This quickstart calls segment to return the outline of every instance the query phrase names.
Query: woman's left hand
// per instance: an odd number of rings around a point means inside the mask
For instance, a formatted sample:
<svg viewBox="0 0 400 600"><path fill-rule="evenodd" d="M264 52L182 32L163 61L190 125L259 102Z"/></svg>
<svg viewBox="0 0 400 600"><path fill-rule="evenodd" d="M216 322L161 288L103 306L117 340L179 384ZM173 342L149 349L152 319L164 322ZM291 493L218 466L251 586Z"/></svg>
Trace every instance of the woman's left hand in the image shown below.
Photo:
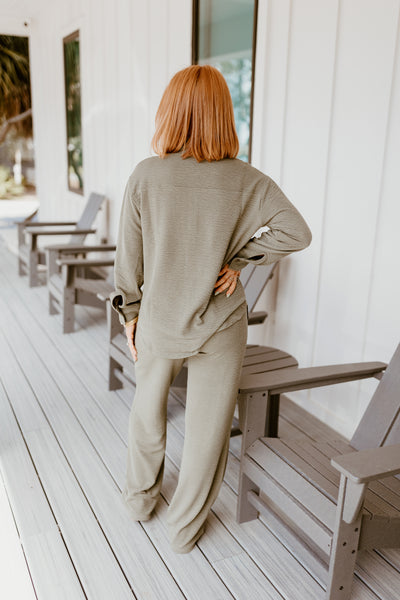
<svg viewBox="0 0 400 600"><path fill-rule="evenodd" d="M217 295L223 291L227 290L226 296L229 297L233 293L235 289L237 284L237 280L240 275L240 270L236 271L229 268L228 264L226 264L219 273L217 282L214 286L215 289L214 294Z"/></svg>

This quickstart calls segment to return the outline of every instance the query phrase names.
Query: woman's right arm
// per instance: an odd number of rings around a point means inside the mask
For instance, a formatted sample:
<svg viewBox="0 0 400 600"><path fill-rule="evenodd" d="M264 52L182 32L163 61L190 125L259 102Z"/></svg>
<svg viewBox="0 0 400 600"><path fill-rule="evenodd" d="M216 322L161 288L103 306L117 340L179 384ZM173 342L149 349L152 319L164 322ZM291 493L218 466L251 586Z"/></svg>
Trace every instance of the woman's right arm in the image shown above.
<svg viewBox="0 0 400 600"><path fill-rule="evenodd" d="M114 275L115 291L109 296L113 307L119 314L121 323L124 324L138 317L142 295L141 288L143 284L143 250L139 200L131 190L131 180L129 180L125 190L121 212L114 268Z"/></svg>

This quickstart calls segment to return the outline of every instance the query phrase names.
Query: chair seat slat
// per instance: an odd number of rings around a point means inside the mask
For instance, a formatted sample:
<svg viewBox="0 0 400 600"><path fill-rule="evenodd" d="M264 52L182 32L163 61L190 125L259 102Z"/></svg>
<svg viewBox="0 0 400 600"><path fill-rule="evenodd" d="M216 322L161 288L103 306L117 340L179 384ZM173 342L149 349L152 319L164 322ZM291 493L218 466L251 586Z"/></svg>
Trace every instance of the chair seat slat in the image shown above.
<svg viewBox="0 0 400 600"><path fill-rule="evenodd" d="M329 529L333 532L334 526L336 505L334 501L322 494L308 481L290 465L286 463L260 440L256 440L247 451L247 455L259 464L268 474L274 478L285 491L291 495Z"/></svg>

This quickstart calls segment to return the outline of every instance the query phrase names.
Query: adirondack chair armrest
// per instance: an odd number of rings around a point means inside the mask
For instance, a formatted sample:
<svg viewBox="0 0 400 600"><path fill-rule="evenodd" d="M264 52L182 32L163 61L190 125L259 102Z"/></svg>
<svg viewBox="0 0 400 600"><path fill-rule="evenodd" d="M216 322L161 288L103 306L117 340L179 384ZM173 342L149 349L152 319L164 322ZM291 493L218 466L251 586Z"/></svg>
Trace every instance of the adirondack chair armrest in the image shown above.
<svg viewBox="0 0 400 600"><path fill-rule="evenodd" d="M28 225L34 224L35 222L31 220L36 216L40 208L36 208L35 210L24 219L22 220L14 221L13 224L17 226L19 231L20 229L21 231Z"/></svg>
<svg viewBox="0 0 400 600"><path fill-rule="evenodd" d="M243 375L240 381L240 391L248 393L262 391L268 391L277 395L286 392L308 389L377 376L385 369L387 365L381 362L367 362L361 363L346 364L300 368L294 367L268 373Z"/></svg>
<svg viewBox="0 0 400 600"><path fill-rule="evenodd" d="M77 269L80 267L88 268L93 267L110 267L114 265L114 259L73 259L65 258L63 259L56 259L55 263L61 268L61 274L64 287L74 287L77 275L78 275Z"/></svg>
<svg viewBox="0 0 400 600"><path fill-rule="evenodd" d="M109 266L114 266L114 259L81 259L65 258L61 258L56 260L57 265L62 267L66 266L71 267L88 267Z"/></svg>
<svg viewBox="0 0 400 600"><path fill-rule="evenodd" d="M100 252L105 251L112 252L116 250L116 246L107 244L93 245L83 245L61 244L52 244L54 245L45 246L45 250L56 251L61 254L65 253L68 254L85 254L89 252Z"/></svg>
<svg viewBox="0 0 400 600"><path fill-rule="evenodd" d="M51 230L37 231L33 228L27 227L24 231L30 235L30 241L29 246L31 251L37 250L37 238L40 236L66 235L83 234L89 234L97 232L95 229L77 229L79 228L69 229Z"/></svg>
<svg viewBox="0 0 400 600"><path fill-rule="evenodd" d="M107 296L104 292L100 292L96 294L97 298L104 302L110 302L110 298L108 293ZM111 285L110 288L110 293L112 292L114 288Z"/></svg>
<svg viewBox="0 0 400 600"><path fill-rule="evenodd" d="M268 313L263 311L253 311L248 313L248 324L251 325L256 324L260 324L264 322L268 315Z"/></svg>
<svg viewBox="0 0 400 600"><path fill-rule="evenodd" d="M28 221L28 222L15 221L14 224L20 225L24 227L24 228L31 227L55 226L67 226L76 225L78 221L67 221L63 222L57 221L48 221L50 222L42 221L36 221L32 222Z"/></svg>
<svg viewBox="0 0 400 600"><path fill-rule="evenodd" d="M102 252L104 251L111 252L115 251L116 247L115 245L102 244L100 245L81 245L63 244L64 245L57 244L46 246L44 247L47 252L48 274L48 279L59 272L59 268L62 264L57 261L62 260L62 256L68 255L68 256L77 254L84 255L83 261L86 260L86 254L92 252ZM103 264L100 266L109 266ZM68 260L66 256L64 260ZM86 264L83 266L91 266ZM111 258L106 260L112 260Z"/></svg>
<svg viewBox="0 0 400 600"><path fill-rule="evenodd" d="M46 236L51 235L66 235L83 234L87 234L94 233L97 231L94 229L79 229L77 228L65 230L58 230L56 229L52 230L36 231L36 228L30 226L25 228L26 232L33 236L46 235Z"/></svg>
<svg viewBox="0 0 400 600"><path fill-rule="evenodd" d="M396 444L382 447L356 451L332 458L331 463L334 467L346 477L355 483L362 484L372 481L400 473L400 444Z"/></svg>

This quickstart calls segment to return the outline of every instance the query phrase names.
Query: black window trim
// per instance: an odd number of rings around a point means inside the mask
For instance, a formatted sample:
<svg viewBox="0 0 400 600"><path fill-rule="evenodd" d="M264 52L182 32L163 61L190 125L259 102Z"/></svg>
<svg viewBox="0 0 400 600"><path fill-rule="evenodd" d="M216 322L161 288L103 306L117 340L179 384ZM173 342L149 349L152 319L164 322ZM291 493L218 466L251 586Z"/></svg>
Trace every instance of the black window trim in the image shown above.
<svg viewBox="0 0 400 600"><path fill-rule="evenodd" d="M258 6L258 0L254 0L253 32L252 43L252 68L251 83L250 106L249 138L248 162L251 163L252 149L253 125L254 94L255 82L256 51L257 41ZM192 0L192 64L198 64L199 38L199 0Z"/></svg>
<svg viewBox="0 0 400 600"><path fill-rule="evenodd" d="M79 56L80 54L80 43L81 39L80 34L80 29L77 29L62 38L63 52L64 78L64 92L65 114L66 139L67 145L67 188L69 192L84 196L84 189L78 189L70 187L68 168L69 170L68 153L68 120L66 80L65 49L65 44L75 40L79 40ZM82 142L82 114L81 116L81 144Z"/></svg>

